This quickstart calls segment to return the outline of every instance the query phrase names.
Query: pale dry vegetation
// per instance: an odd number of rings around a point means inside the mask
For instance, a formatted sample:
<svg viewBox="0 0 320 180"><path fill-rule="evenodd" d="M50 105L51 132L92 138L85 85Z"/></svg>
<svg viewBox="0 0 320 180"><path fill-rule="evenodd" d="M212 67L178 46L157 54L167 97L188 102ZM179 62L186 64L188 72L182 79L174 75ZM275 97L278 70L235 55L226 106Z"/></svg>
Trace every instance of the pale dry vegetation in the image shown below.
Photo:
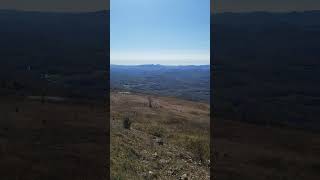
<svg viewBox="0 0 320 180"><path fill-rule="evenodd" d="M210 164L209 149L210 139L209 135L210 131L209 105L204 103L200 103L171 98L151 96L140 94L124 94L113 92L111 95L111 175L112 179L178 179L185 176L191 179L209 179L209 168ZM131 123L131 129L123 128L123 121L129 116Z"/></svg>

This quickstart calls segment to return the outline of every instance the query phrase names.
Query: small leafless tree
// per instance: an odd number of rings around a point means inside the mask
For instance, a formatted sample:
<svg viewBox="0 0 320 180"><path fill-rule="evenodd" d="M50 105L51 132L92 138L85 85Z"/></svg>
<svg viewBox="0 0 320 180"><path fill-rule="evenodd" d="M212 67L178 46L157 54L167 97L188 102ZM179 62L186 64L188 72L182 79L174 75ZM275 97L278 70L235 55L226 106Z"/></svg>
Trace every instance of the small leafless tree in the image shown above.
<svg viewBox="0 0 320 180"><path fill-rule="evenodd" d="M148 97L148 102L149 108L152 108L152 99L149 95Z"/></svg>

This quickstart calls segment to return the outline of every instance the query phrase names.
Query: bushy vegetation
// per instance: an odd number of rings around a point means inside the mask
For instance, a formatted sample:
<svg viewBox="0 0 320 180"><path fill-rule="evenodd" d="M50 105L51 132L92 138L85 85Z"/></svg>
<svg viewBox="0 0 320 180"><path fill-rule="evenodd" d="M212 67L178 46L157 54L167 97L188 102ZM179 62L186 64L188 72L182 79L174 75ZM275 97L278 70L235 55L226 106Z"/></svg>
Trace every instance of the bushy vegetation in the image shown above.
<svg viewBox="0 0 320 180"><path fill-rule="evenodd" d="M193 134L186 134L182 133L177 136L174 137L173 140L174 141L182 147L193 154L193 158L198 161L204 162L210 159L210 141L208 136L201 134L203 133Z"/></svg>

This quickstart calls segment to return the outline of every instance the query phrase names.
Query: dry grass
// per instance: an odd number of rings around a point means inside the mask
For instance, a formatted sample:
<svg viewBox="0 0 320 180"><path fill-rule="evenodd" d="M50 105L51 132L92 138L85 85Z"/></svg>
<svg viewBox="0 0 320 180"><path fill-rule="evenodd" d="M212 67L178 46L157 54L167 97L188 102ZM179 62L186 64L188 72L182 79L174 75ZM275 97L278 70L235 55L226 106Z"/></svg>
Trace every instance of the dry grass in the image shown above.
<svg viewBox="0 0 320 180"><path fill-rule="evenodd" d="M43 104L39 101L32 101L19 98L2 98L0 102L0 115L1 119L0 138L0 173L1 179L11 180L12 179L34 180L39 179L57 180L70 179L80 180L81 179L100 180L106 177L107 158L106 131L108 117L104 105L92 103L74 103L70 102L48 103ZM19 111L15 111L18 107Z"/></svg>
<svg viewBox="0 0 320 180"><path fill-rule="evenodd" d="M214 174L216 179L223 180L236 179L243 180L299 180L301 179L316 180L320 178L320 174L318 170L320 157L320 135L303 131L282 128L268 127L263 127L239 122L215 119L214 138L214 144L213 151L215 156L214 165Z"/></svg>
<svg viewBox="0 0 320 180"><path fill-rule="evenodd" d="M209 168L207 163L209 158L209 131L210 127L209 116L209 105L205 104L181 100L173 98L156 97L152 97L152 108L149 107L149 103L148 97L141 94L124 94L112 93L111 98L111 170L113 179L177 179L184 174L189 174L189 178L194 179L209 179ZM132 130L124 129L121 125L123 117L130 117L132 124ZM156 144L157 139L163 140L163 145Z"/></svg>

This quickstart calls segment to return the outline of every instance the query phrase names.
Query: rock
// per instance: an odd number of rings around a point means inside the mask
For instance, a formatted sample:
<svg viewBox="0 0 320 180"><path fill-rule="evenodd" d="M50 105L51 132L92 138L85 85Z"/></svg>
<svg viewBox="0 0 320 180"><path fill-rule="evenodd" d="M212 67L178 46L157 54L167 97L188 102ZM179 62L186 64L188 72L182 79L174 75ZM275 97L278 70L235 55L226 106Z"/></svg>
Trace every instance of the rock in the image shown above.
<svg viewBox="0 0 320 180"><path fill-rule="evenodd" d="M147 177L148 176L147 173L145 173L145 172L141 174L143 177Z"/></svg>
<svg viewBox="0 0 320 180"><path fill-rule="evenodd" d="M159 145L163 145L164 143L162 139L163 138L157 138L159 137L155 138L155 142Z"/></svg>
<svg viewBox="0 0 320 180"><path fill-rule="evenodd" d="M161 164L165 164L169 162L169 161L164 159L160 159L159 161Z"/></svg>
<svg viewBox="0 0 320 180"><path fill-rule="evenodd" d="M191 158L187 160L188 163L192 163L193 162L192 158Z"/></svg>
<svg viewBox="0 0 320 180"><path fill-rule="evenodd" d="M150 171L149 170L147 177L147 179L157 179L158 176L156 172Z"/></svg>
<svg viewBox="0 0 320 180"><path fill-rule="evenodd" d="M158 155L156 151L154 154L152 154L154 157L158 157Z"/></svg>
<svg viewBox="0 0 320 180"><path fill-rule="evenodd" d="M184 152L183 153L179 153L179 157L182 159L189 160L187 159L191 159L191 156L188 154Z"/></svg>
<svg viewBox="0 0 320 180"><path fill-rule="evenodd" d="M184 174L178 179L183 180L188 180L189 179L187 174Z"/></svg>
<svg viewBox="0 0 320 180"><path fill-rule="evenodd" d="M171 173L172 176L177 175L178 171L177 173L177 170L173 169L175 170L172 170L172 175Z"/></svg>

